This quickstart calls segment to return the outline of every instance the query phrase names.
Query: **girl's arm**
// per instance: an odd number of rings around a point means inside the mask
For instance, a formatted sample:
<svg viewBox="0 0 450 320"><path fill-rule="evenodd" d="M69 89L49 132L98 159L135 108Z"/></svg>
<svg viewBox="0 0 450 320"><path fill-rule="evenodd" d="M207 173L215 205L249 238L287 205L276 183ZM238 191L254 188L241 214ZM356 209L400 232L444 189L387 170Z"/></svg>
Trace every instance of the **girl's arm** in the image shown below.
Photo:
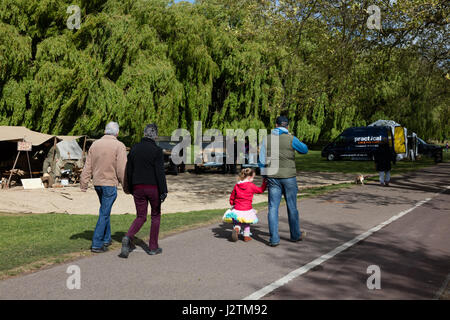
<svg viewBox="0 0 450 320"><path fill-rule="evenodd" d="M236 193L236 185L233 189L233 190L230 196L230 204L233 208L235 199Z"/></svg>
<svg viewBox="0 0 450 320"><path fill-rule="evenodd" d="M266 190L267 184L267 179L264 178L262 183L261 187L259 187L254 184L253 185L253 192L256 193L262 193Z"/></svg>

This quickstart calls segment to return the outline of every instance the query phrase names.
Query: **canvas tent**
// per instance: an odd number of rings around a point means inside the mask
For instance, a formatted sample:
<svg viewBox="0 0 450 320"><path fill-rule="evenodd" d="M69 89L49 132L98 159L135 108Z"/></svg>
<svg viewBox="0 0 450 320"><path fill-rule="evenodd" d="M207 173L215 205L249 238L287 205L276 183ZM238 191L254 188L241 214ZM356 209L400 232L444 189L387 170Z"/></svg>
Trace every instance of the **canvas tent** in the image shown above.
<svg viewBox="0 0 450 320"><path fill-rule="evenodd" d="M0 175L2 170L12 172L17 168L21 168L26 171L32 176L32 172L37 175L42 169L42 164L46 155L52 146L62 150L64 155L64 149L68 152L64 157L76 157L81 159L84 152L75 140L86 136L59 136L46 134L34 131L22 126L0 126ZM31 143L33 152L31 160L28 151L17 151L17 143L23 141ZM26 159L20 156L22 152L26 153ZM8 174L8 185L12 174ZM59 146L57 146L58 141L61 141Z"/></svg>
<svg viewBox="0 0 450 320"><path fill-rule="evenodd" d="M33 146L37 146L41 145L51 139L55 138L62 141L67 141L76 140L85 136L62 136L64 135L56 136L42 133L31 130L25 127L17 126L0 126L0 142L14 142L23 141L31 142Z"/></svg>
<svg viewBox="0 0 450 320"><path fill-rule="evenodd" d="M33 146L38 146L55 137L54 136L33 131L27 128L18 126L0 126L0 142L6 141L9 142L13 142L24 141L31 142Z"/></svg>
<svg viewBox="0 0 450 320"><path fill-rule="evenodd" d="M56 136L56 138L62 141L73 141L83 137L87 137L85 136L63 136L59 135L61 136Z"/></svg>
<svg viewBox="0 0 450 320"><path fill-rule="evenodd" d="M77 160L82 159L83 155L83 151L75 140L76 139L71 139L73 140L64 140L56 144L56 148L57 147L60 154L61 159L64 160L71 160L75 159Z"/></svg>

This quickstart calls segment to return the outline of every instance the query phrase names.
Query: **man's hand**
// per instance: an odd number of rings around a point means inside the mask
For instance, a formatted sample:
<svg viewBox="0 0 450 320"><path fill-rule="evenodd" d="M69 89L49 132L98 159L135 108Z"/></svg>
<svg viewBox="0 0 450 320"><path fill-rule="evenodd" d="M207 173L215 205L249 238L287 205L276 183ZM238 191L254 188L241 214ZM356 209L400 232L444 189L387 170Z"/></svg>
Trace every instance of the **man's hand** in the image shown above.
<svg viewBox="0 0 450 320"><path fill-rule="evenodd" d="M164 193L160 195L161 204L163 201L164 203L165 198L166 200L167 194L168 193Z"/></svg>

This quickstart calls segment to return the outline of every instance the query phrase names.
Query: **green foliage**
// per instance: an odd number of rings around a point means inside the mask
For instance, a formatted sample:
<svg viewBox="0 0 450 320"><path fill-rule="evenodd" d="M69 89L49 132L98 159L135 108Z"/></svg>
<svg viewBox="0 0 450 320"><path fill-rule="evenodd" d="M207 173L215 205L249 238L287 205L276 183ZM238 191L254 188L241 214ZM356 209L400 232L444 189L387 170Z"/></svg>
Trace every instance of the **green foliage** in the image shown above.
<svg viewBox="0 0 450 320"><path fill-rule="evenodd" d="M31 40L29 37L20 35L16 28L10 25L0 22L0 84L5 83L10 78L19 78L27 76L27 68L31 62Z"/></svg>
<svg viewBox="0 0 450 320"><path fill-rule="evenodd" d="M446 11L444 2L410 0L388 5L381 1L373 1L382 8L383 27L381 31L367 29L367 9L359 3L350 4L339 0L328 1L294 0L217 0L199 1L195 4L165 0L97 0L93 1L43 0L3 0L0 4L0 125L23 125L33 129L55 134L85 134L98 136L108 121L118 121L121 126L121 138L130 143L138 141L146 124L154 121L160 126L160 135L170 135L175 128L186 128L192 132L194 121L202 121L204 128L226 129L271 128L278 114L287 114L291 120L291 130L308 144L332 139L347 127L365 125L380 118L396 120L426 139L449 139L450 117L448 62L445 49ZM66 25L68 5L77 4L81 9L81 30L69 30Z"/></svg>

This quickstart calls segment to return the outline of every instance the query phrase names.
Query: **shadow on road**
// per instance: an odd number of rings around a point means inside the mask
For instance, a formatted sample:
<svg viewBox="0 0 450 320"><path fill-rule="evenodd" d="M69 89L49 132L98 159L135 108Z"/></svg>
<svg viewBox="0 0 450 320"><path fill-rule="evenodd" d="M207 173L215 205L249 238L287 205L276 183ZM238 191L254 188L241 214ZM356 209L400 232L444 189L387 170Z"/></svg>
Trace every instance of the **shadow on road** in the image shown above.
<svg viewBox="0 0 450 320"><path fill-rule="evenodd" d="M383 299L383 293L367 289L367 283L368 277L367 268L372 265L380 266L381 273L381 289L387 291L393 296L415 299L432 299L444 281L449 271L450 254L441 252L432 251L419 240L405 242L401 237L387 231L383 231L375 237L370 237L360 242L350 249L336 256L329 261L311 270L301 277L307 277L307 287L285 286L269 294L264 298L270 299L282 296L283 299L345 299L349 296L353 299ZM297 260L300 266L310 262L300 258L307 251L327 248L327 237L334 237L341 232L356 235L351 228L342 225L331 228L311 226L307 228L320 230L321 240L314 236L296 247L291 245L285 249L284 257L287 265ZM382 237L382 243L378 240ZM259 289L255 287L255 291Z"/></svg>
<svg viewBox="0 0 450 320"><path fill-rule="evenodd" d="M282 299L339 299L347 297L358 299L383 299L383 294L367 289L367 280L369 276L366 269L371 265L377 265L381 268L382 289L387 290L392 297L406 297L413 299L432 299L450 271L450 251L444 243L440 244L435 237L441 237L439 241L446 241L450 238L442 238L442 230L439 235L432 232L440 227L439 222L428 224L426 231L417 232L413 223L421 220L411 220L406 224L398 224L393 228L385 228L321 265L311 270L301 277L308 277L307 284L312 286L305 288L294 288L287 286L278 289L264 298L270 299L282 296ZM319 225L304 221L301 228L308 232L307 238L302 242L297 243L281 242L277 254L266 253L266 259L291 271L293 265L299 267L312 261L319 256L318 253L324 254L363 233L351 224ZM427 204L422 207L430 210L439 209L432 212L434 217L438 215L448 215L448 211L439 210L445 205L437 200L435 205ZM280 233L289 234L289 229L284 221L284 228L280 228ZM268 239L267 233L261 232L263 242ZM425 221L433 221L434 218L429 218ZM410 215L407 219L414 219ZM255 291L262 289L255 287Z"/></svg>
<svg viewBox="0 0 450 320"><path fill-rule="evenodd" d="M92 241L93 235L93 230L85 230L84 232L72 235L70 238L71 240L78 239L83 239L87 240ZM142 239L137 237L135 237L134 242L133 240L134 245L140 247L146 252L150 251L149 247L146 242ZM112 240L116 242L121 243L122 239L126 234L126 232L116 232L111 236Z"/></svg>
<svg viewBox="0 0 450 320"><path fill-rule="evenodd" d="M231 242L231 236L233 225L228 223L223 223L218 226L212 229L212 231L214 235L214 237L219 238L226 239ZM254 225L256 226L251 226L252 239L260 242L267 245L269 244L268 237L269 237L269 233L261 230L261 226L260 226ZM240 240L242 240L242 235L240 235Z"/></svg>

